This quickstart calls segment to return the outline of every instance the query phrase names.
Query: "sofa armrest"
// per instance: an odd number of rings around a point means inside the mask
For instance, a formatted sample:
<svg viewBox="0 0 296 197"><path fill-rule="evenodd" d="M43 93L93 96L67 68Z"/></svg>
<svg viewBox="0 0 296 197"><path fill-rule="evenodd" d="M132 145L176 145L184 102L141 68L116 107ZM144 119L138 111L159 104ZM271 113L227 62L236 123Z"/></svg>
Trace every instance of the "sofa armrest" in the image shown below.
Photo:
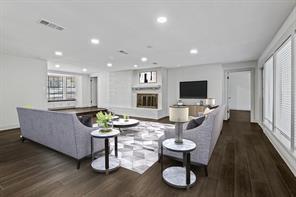
<svg viewBox="0 0 296 197"><path fill-rule="evenodd" d="M77 117L76 117L74 121L75 133L76 143L77 151L77 155L78 159L80 159L91 154L91 135L90 133L95 130L99 129L99 127L87 127L85 126L81 123L80 122ZM104 149L104 140L102 139L95 139L94 142L94 152L100 151Z"/></svg>

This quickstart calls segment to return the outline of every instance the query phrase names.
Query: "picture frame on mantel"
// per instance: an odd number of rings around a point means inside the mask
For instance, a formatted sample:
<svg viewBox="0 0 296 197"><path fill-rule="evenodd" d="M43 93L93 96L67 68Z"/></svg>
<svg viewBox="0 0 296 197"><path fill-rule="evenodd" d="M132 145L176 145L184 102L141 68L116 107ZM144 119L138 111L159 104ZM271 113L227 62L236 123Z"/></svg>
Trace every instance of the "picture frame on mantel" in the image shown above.
<svg viewBox="0 0 296 197"><path fill-rule="evenodd" d="M145 72L140 72L139 75L139 82L140 84L144 84L157 83L157 72L155 71L147 71Z"/></svg>

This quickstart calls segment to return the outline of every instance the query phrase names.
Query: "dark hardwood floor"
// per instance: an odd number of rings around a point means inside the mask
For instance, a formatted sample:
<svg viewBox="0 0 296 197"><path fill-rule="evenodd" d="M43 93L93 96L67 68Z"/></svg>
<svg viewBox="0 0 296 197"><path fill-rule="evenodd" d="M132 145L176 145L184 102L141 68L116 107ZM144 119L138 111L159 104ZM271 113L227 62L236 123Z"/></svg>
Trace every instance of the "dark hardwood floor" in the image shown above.
<svg viewBox="0 0 296 197"><path fill-rule="evenodd" d="M95 173L90 166L90 160L87 159L82 162L80 170L76 170L76 164L74 160L66 156L35 143L28 141L21 143L19 139L19 130L11 130L0 133L0 196L92 196L109 197L118 196L122 197L129 196L186 196L221 197L242 196L275 197L296 196L296 179L263 133L260 127L256 124L252 124L248 122L249 112L232 111L231 116L231 120L224 122L223 131L217 143L208 167L209 172L209 176L205 178L203 169L194 168L194 172L199 172L197 184L188 191L171 188L162 181L160 173L160 167L159 163L155 163L151 168L142 175L136 173L123 168L107 176L103 174ZM172 164L172 161L165 159L166 164ZM169 120L162 120L163 123Z"/></svg>

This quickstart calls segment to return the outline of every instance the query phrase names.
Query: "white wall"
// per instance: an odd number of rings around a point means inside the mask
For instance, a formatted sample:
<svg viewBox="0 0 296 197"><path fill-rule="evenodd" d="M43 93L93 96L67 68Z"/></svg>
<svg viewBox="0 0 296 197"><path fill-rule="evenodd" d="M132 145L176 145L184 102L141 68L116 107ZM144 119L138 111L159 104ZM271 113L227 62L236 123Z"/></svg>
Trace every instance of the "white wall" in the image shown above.
<svg viewBox="0 0 296 197"><path fill-rule="evenodd" d="M97 93L98 93L97 102L98 107L109 108L109 77L110 79L109 74L111 73L107 72L104 72L100 73L92 75L92 76L96 76L98 77L97 82L98 83L97 88L98 88Z"/></svg>
<svg viewBox="0 0 296 197"><path fill-rule="evenodd" d="M47 83L47 66L46 61L42 60L26 58L11 56L0 54L0 130L2 130L19 127L19 124L16 109L18 106L22 107L26 106L34 108L42 109L46 109L47 107L46 89Z"/></svg>
<svg viewBox="0 0 296 197"><path fill-rule="evenodd" d="M77 90L76 88L77 94L77 102L75 107L89 107L91 106L91 102L90 81L90 77L87 75L78 75L77 77L76 75L77 85Z"/></svg>
<svg viewBox="0 0 296 197"><path fill-rule="evenodd" d="M163 68L152 68L154 69L142 70L133 70L125 71L109 72L111 73L104 72L91 75L98 77L98 106L107 108L113 112L118 114L122 114L126 113L131 116L142 117L147 118L158 119L162 117L167 116L167 69ZM154 93L154 92L159 94L159 109L145 109L136 107L136 91L131 89L133 87L146 86L150 86L153 85L160 85L162 89L156 90L141 90L141 92ZM157 71L157 84L139 84L139 72L148 71ZM164 97L161 96L164 95Z"/></svg>
<svg viewBox="0 0 296 197"><path fill-rule="evenodd" d="M111 72L109 76L109 105L112 107L126 107L124 108L132 107L132 87L133 75L133 71L120 71L118 72Z"/></svg>
<svg viewBox="0 0 296 197"><path fill-rule="evenodd" d="M248 70L247 72L236 72L230 73L229 78L229 83L230 89L229 91L231 99L230 100L230 109L237 110L246 110L250 111L251 109L251 74Z"/></svg>
<svg viewBox="0 0 296 197"><path fill-rule="evenodd" d="M181 67L172 69L168 69L168 105L176 104L179 97L179 83L182 81L191 81L208 80L208 98L215 98L218 105L222 104L222 100L223 90L224 72L221 64L216 65L205 65L201 66ZM196 104L200 100L196 99L181 99L186 104Z"/></svg>

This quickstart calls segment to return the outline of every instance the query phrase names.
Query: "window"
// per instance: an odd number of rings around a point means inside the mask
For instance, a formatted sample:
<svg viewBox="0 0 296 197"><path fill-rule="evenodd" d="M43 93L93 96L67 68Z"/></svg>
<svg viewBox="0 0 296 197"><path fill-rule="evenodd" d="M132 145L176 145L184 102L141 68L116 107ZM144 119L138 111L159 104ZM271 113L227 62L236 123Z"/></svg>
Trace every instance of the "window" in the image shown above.
<svg viewBox="0 0 296 197"><path fill-rule="evenodd" d="M66 99L75 99L76 90L75 87L75 78L73 77L66 77Z"/></svg>
<svg viewBox="0 0 296 197"><path fill-rule="evenodd" d="M48 78L48 101L51 102L58 101L71 100L75 100L76 92L75 81L75 77L71 76L50 75L49 75Z"/></svg>
<svg viewBox="0 0 296 197"><path fill-rule="evenodd" d="M295 69L296 63L296 29L294 34L293 41L293 63L292 61L293 67L292 71L294 74L292 80L293 80L292 83L293 93L292 97L293 99L292 103L294 104L294 109L292 113L293 113L294 119L294 131L293 129L294 134L294 138L292 142L292 150L295 151L296 151L296 131L295 133L296 129L296 67Z"/></svg>
<svg viewBox="0 0 296 197"><path fill-rule="evenodd" d="M292 59L291 39L288 39L277 51L275 54L275 62L276 80L275 91L276 95L275 99L275 125L276 131L280 133L279 140L281 141L288 147L290 147L291 133L291 115L292 109L291 111L292 103L291 96L292 92L291 85L292 82L291 77L291 57Z"/></svg>
<svg viewBox="0 0 296 197"><path fill-rule="evenodd" d="M273 57L272 57L268 59L268 60L264 65L264 104L263 109L264 107L263 116L263 122L266 127L270 130L273 130L273 61Z"/></svg>
<svg viewBox="0 0 296 197"><path fill-rule="evenodd" d="M63 98L63 78L60 76L48 76L48 99L49 101L62 100Z"/></svg>

